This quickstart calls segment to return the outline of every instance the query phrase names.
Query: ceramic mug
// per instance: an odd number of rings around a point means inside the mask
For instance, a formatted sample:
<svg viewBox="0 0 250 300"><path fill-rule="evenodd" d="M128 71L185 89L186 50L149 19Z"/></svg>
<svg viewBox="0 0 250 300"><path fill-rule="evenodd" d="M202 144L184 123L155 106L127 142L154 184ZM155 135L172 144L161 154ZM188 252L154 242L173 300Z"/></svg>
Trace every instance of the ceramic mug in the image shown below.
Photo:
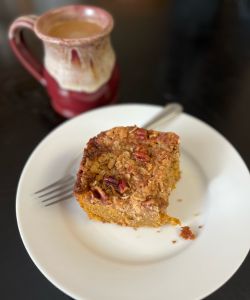
<svg viewBox="0 0 250 300"><path fill-rule="evenodd" d="M119 74L115 54L110 41L110 34L113 28L113 18L108 12L98 7L81 5L71 5L51 10L40 16L32 15L22 16L13 21L9 29L9 38L12 49L17 57L26 69L46 88L51 100L53 108L60 114L68 118L95 107L114 102L116 100L119 80ZM87 37L73 38L62 38L49 35L51 28L62 21L81 19L97 24L101 29L98 33ZM44 46L44 63L43 65L34 58L24 42L22 31L26 28L31 29L42 42Z"/></svg>

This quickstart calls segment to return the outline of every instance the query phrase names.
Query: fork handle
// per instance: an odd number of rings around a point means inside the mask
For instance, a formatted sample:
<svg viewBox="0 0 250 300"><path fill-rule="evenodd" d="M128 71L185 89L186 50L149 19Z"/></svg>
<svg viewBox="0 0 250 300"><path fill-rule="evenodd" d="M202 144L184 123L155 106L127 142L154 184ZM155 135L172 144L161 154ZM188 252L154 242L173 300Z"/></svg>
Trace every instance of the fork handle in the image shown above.
<svg viewBox="0 0 250 300"><path fill-rule="evenodd" d="M181 104L175 103L170 103L168 104L152 119L144 124L143 127L147 129L151 129L157 127L162 124L168 122L172 120L182 113L183 111L183 107Z"/></svg>

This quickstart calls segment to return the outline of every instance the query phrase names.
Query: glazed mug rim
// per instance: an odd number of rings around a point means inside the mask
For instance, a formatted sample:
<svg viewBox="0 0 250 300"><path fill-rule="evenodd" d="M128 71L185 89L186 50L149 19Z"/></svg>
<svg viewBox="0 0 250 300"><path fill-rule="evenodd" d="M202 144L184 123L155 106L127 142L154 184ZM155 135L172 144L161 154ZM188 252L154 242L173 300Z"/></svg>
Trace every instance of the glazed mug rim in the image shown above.
<svg viewBox="0 0 250 300"><path fill-rule="evenodd" d="M51 9L47 11L43 14L39 16L35 22L34 26L34 30L37 36L43 41L56 44L73 46L76 45L90 44L99 39L105 37L110 34L114 26L114 21L112 15L107 11L99 7L90 5L68 5L57 8ZM84 14L79 14L81 11L89 14L90 20L93 13L103 16L106 20L106 23L101 32L97 34L88 37L76 38L63 38L53 37L45 33L43 29L42 23L47 19L56 14L60 15L67 15L70 11L77 16L84 16Z"/></svg>

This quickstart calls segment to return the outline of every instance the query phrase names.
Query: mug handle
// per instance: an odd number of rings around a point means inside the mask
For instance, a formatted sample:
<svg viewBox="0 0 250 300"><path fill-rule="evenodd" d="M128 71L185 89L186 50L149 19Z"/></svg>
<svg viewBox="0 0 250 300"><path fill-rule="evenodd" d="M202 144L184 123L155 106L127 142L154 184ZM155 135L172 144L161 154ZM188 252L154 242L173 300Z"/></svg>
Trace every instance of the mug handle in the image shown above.
<svg viewBox="0 0 250 300"><path fill-rule="evenodd" d="M45 86L46 85L46 81L43 74L44 67L31 53L27 47L23 37L23 28L27 28L34 32L34 25L38 17L39 16L33 15L28 15L26 16L22 16L16 19L11 25L9 29L8 34L10 45L14 53L19 60L22 64L41 84Z"/></svg>

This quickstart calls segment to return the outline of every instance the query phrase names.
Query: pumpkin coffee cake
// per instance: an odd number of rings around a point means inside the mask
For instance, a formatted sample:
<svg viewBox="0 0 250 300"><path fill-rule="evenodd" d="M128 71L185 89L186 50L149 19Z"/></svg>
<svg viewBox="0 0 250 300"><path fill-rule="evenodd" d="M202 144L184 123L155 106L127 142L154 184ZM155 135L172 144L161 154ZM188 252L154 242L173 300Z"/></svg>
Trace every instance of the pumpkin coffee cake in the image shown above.
<svg viewBox="0 0 250 300"><path fill-rule="evenodd" d="M161 132L134 127L117 127L101 133L89 140L82 159L75 184L74 193L79 203L91 219L134 227L147 226L157 227L168 223L179 224L178 220L167 215L166 210L170 193L175 187L176 183L180 177L179 162L179 138L175 133L169 132Z"/></svg>

